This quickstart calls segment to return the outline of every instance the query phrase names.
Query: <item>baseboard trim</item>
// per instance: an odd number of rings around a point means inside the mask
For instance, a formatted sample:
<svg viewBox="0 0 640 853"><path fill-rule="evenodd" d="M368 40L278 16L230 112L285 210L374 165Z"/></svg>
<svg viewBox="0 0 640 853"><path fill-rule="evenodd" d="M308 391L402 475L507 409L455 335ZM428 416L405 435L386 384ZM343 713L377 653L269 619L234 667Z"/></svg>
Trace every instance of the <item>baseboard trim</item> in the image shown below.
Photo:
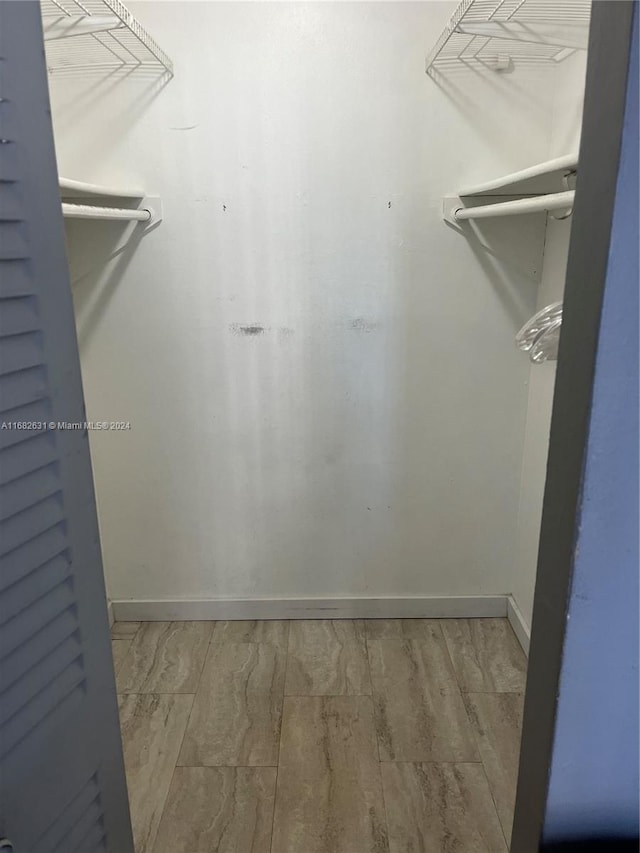
<svg viewBox="0 0 640 853"><path fill-rule="evenodd" d="M109 625L110 629L113 625L115 620L113 602L107 599L107 606Z"/></svg>
<svg viewBox="0 0 640 853"><path fill-rule="evenodd" d="M527 656L529 655L530 637L530 629L515 601L512 595L507 597L507 618L512 627L514 632L524 651Z"/></svg>
<svg viewBox="0 0 640 853"><path fill-rule="evenodd" d="M111 602L115 619L121 621L245 620L344 618L467 618L507 616L507 595L487 595L483 596L457 596L397 598L275 599L210 599L188 600L115 600Z"/></svg>

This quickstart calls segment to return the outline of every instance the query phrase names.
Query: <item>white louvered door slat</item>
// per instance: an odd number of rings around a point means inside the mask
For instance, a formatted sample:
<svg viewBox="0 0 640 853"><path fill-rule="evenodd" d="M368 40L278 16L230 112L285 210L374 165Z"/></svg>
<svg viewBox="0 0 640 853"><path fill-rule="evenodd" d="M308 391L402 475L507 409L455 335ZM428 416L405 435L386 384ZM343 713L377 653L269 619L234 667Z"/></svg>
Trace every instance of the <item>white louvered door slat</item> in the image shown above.
<svg viewBox="0 0 640 853"><path fill-rule="evenodd" d="M85 418L77 344L68 275L49 106L39 4L33 0L0 1L0 838L9 838L16 853L133 853L115 690L87 432L47 428L49 422L83 422Z"/></svg>

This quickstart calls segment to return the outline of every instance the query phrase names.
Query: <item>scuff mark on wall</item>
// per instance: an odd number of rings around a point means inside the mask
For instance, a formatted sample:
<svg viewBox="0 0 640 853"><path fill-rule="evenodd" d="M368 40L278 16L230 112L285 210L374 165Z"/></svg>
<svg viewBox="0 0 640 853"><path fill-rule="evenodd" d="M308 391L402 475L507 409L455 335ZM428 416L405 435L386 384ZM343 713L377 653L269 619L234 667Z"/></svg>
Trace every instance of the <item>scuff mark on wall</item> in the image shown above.
<svg viewBox="0 0 640 853"><path fill-rule="evenodd" d="M251 324L243 325L245 324L232 323L229 327L233 334L245 336L256 336L264 334L266 330L264 326L257 324Z"/></svg>
<svg viewBox="0 0 640 853"><path fill-rule="evenodd" d="M370 333L378 329L378 323L374 321L369 321L362 317L358 317L351 320L349 328L355 331L361 331L365 333Z"/></svg>
<svg viewBox="0 0 640 853"><path fill-rule="evenodd" d="M252 324L244 324L234 323L229 325L229 329L236 335L249 336L249 337L263 335L269 332L277 333L278 337L282 339L286 339L291 337L295 334L295 330L291 327L283 326L273 329L256 323ZM229 301L234 301L236 297L231 297Z"/></svg>

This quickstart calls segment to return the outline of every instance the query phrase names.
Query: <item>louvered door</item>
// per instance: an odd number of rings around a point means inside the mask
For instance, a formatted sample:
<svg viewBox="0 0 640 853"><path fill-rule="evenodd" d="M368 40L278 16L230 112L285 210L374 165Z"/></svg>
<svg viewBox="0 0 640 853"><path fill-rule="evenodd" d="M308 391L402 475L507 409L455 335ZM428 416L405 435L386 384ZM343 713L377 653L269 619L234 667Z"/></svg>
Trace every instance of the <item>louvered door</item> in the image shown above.
<svg viewBox="0 0 640 853"><path fill-rule="evenodd" d="M49 429L49 422L82 423L85 418L75 328L67 268L48 97L39 5L31 0L0 0L0 749L0 837L9 839L16 853L132 853L133 849L124 775L88 440L85 430Z"/></svg>

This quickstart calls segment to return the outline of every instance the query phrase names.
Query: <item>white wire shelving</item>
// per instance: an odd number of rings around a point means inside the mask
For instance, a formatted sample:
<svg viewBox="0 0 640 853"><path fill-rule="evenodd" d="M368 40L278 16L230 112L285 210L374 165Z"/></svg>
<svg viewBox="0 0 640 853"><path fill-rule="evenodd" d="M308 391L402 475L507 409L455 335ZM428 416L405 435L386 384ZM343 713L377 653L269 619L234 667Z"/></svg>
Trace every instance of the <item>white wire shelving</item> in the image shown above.
<svg viewBox="0 0 640 853"><path fill-rule="evenodd" d="M41 0L41 5L47 64L50 73L112 69L139 70L173 77L173 64L167 55L123 4L117 0Z"/></svg>
<svg viewBox="0 0 640 853"><path fill-rule="evenodd" d="M480 63L497 71L506 70L517 64L560 62L577 51L586 49L591 6L591 0L462 0L426 60L426 70L429 75L464 64Z"/></svg>

